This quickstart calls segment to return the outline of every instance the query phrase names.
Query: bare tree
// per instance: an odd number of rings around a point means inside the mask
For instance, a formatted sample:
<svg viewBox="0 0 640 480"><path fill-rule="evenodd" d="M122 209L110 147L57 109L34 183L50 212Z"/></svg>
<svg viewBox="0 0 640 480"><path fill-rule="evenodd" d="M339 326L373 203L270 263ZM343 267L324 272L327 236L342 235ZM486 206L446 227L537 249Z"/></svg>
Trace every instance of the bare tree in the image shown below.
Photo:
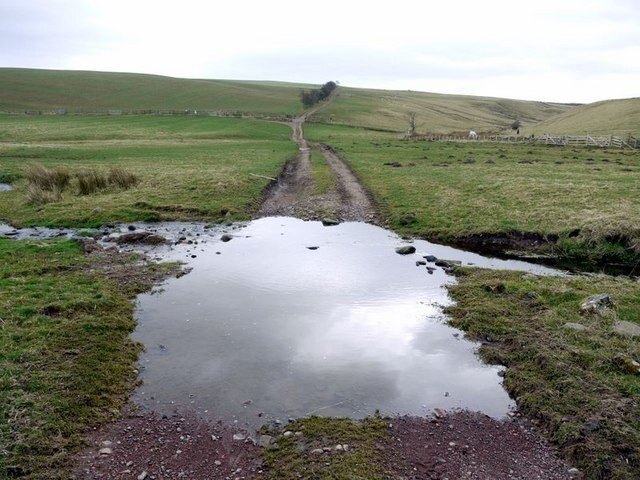
<svg viewBox="0 0 640 480"><path fill-rule="evenodd" d="M412 111L407 112L408 128L408 136L415 136L416 134L417 127L416 120L416 112Z"/></svg>

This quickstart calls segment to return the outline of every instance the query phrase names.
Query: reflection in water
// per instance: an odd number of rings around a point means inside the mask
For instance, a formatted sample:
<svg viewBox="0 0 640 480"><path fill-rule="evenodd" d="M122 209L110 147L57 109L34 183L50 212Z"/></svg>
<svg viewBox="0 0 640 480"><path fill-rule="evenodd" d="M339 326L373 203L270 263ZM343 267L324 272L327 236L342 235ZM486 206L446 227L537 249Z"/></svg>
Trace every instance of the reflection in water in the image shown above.
<svg viewBox="0 0 640 480"><path fill-rule="evenodd" d="M361 417L379 410L383 413L427 414L434 408L469 408L500 418L513 405L500 385L499 368L481 364L474 353L476 345L461 339L461 333L443 324L441 306L450 303L444 286L454 280L439 268L430 275L424 266L415 265L426 254L485 266L528 270L539 273L552 272L544 267L518 262L492 259L416 240L417 255L398 256L394 249L405 242L387 230L358 222L331 227L289 218L264 218L234 232L235 238L226 244L213 239L188 248L198 256L192 260L182 246L164 253L163 259L188 259L193 269L189 275L167 282L162 293L144 295L139 298L137 339L148 347L141 359L143 385L137 395L141 403L167 410L176 405L187 406L217 418L232 419L253 427L270 420L312 414Z"/></svg>
<svg viewBox="0 0 640 480"><path fill-rule="evenodd" d="M4 183L0 183L0 192L5 191L7 191L12 190L12 186L9 184Z"/></svg>

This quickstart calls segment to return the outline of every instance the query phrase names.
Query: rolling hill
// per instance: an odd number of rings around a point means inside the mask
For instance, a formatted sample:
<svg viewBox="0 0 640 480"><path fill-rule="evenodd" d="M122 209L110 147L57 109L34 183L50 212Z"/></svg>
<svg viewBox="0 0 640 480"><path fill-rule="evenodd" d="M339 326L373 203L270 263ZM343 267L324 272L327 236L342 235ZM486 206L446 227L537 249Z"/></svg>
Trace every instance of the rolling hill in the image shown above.
<svg viewBox="0 0 640 480"><path fill-rule="evenodd" d="M281 82L192 79L184 79L145 74L5 68L0 68L0 112L21 113L28 111L54 112L58 109L73 113L93 112L104 113L110 110L129 112L172 110L194 110L223 112L227 114L267 115L295 115L301 113L300 90L319 87L313 85ZM315 122L357 126L405 133L408 127L408 112L416 112L417 133L440 133L465 132L472 129L481 132L510 132L510 126L516 119L522 123L520 134L593 134L640 135L640 98L611 100L584 105L579 105L460 95L340 87L332 101L312 115L311 120Z"/></svg>
<svg viewBox="0 0 640 480"><path fill-rule="evenodd" d="M403 91L356 89L340 87L334 102L314 115L314 120L323 123L333 123L383 129L393 131L404 131L408 128L407 112L416 112L417 133L448 133L456 131L467 131L471 129L482 132L499 132L507 129L517 119L526 127L571 110L571 105L496 98Z"/></svg>
<svg viewBox="0 0 640 480"><path fill-rule="evenodd" d="M262 114L294 114L303 110L298 96L301 88L312 88L313 86L288 83L247 81L183 79L153 75L121 73L0 68L0 111L11 112L22 112L30 110L53 111L63 108L69 112L105 112L109 110L135 111L146 110L208 110Z"/></svg>
<svg viewBox="0 0 640 480"><path fill-rule="evenodd" d="M577 135L584 134L607 135L612 134L625 137L630 134L636 137L640 137L640 98L610 100L582 105L550 118L532 127L531 132L537 135L546 133L557 134L572 134Z"/></svg>

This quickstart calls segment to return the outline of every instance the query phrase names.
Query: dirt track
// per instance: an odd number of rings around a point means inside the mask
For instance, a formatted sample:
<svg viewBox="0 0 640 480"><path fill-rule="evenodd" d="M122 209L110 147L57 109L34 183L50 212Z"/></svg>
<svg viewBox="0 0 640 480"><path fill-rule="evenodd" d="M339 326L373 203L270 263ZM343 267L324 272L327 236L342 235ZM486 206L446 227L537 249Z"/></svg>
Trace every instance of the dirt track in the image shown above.
<svg viewBox="0 0 640 480"><path fill-rule="evenodd" d="M371 197L362 186L356 176L330 146L320 145L318 149L322 154L335 175L335 185L326 193L319 195L314 193L315 183L311 167L311 149L304 137L303 128L305 116L295 119L292 123L292 140L299 145L299 154L287 163L276 181L269 186L258 217L275 216L292 216L304 219L320 219L328 217L343 221L361 221L375 223L377 219L375 206Z"/></svg>

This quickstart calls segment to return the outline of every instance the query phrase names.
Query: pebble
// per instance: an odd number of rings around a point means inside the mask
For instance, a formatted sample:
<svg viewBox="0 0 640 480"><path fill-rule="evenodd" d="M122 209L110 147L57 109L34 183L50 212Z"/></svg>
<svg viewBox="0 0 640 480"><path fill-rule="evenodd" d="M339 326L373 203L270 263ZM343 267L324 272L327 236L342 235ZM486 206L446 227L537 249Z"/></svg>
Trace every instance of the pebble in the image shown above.
<svg viewBox="0 0 640 480"><path fill-rule="evenodd" d="M137 476L137 480L145 480L147 477L148 473L147 471L143 471L140 475Z"/></svg>
<svg viewBox="0 0 640 480"><path fill-rule="evenodd" d="M245 435L241 433L238 433L233 435L233 441L243 441L246 439L246 435Z"/></svg>
<svg viewBox="0 0 640 480"><path fill-rule="evenodd" d="M287 438L293 435L293 432L289 431L285 431L283 435L286 439Z"/></svg>
<svg viewBox="0 0 640 480"><path fill-rule="evenodd" d="M104 447L99 450L99 454L102 455L112 455L113 453L112 449L108 447Z"/></svg>
<svg viewBox="0 0 640 480"><path fill-rule="evenodd" d="M573 478L578 478L581 476L581 472L576 468L572 468L568 470L569 475Z"/></svg>
<svg viewBox="0 0 640 480"><path fill-rule="evenodd" d="M322 455L324 452L324 450L320 448L312 449L310 453L313 455Z"/></svg>
<svg viewBox="0 0 640 480"><path fill-rule="evenodd" d="M269 435L261 435L259 439L259 446L263 448L268 448L273 442L273 437Z"/></svg>
<svg viewBox="0 0 640 480"><path fill-rule="evenodd" d="M218 460L215 460L214 463L216 466L221 466L222 464L222 462Z"/></svg>

